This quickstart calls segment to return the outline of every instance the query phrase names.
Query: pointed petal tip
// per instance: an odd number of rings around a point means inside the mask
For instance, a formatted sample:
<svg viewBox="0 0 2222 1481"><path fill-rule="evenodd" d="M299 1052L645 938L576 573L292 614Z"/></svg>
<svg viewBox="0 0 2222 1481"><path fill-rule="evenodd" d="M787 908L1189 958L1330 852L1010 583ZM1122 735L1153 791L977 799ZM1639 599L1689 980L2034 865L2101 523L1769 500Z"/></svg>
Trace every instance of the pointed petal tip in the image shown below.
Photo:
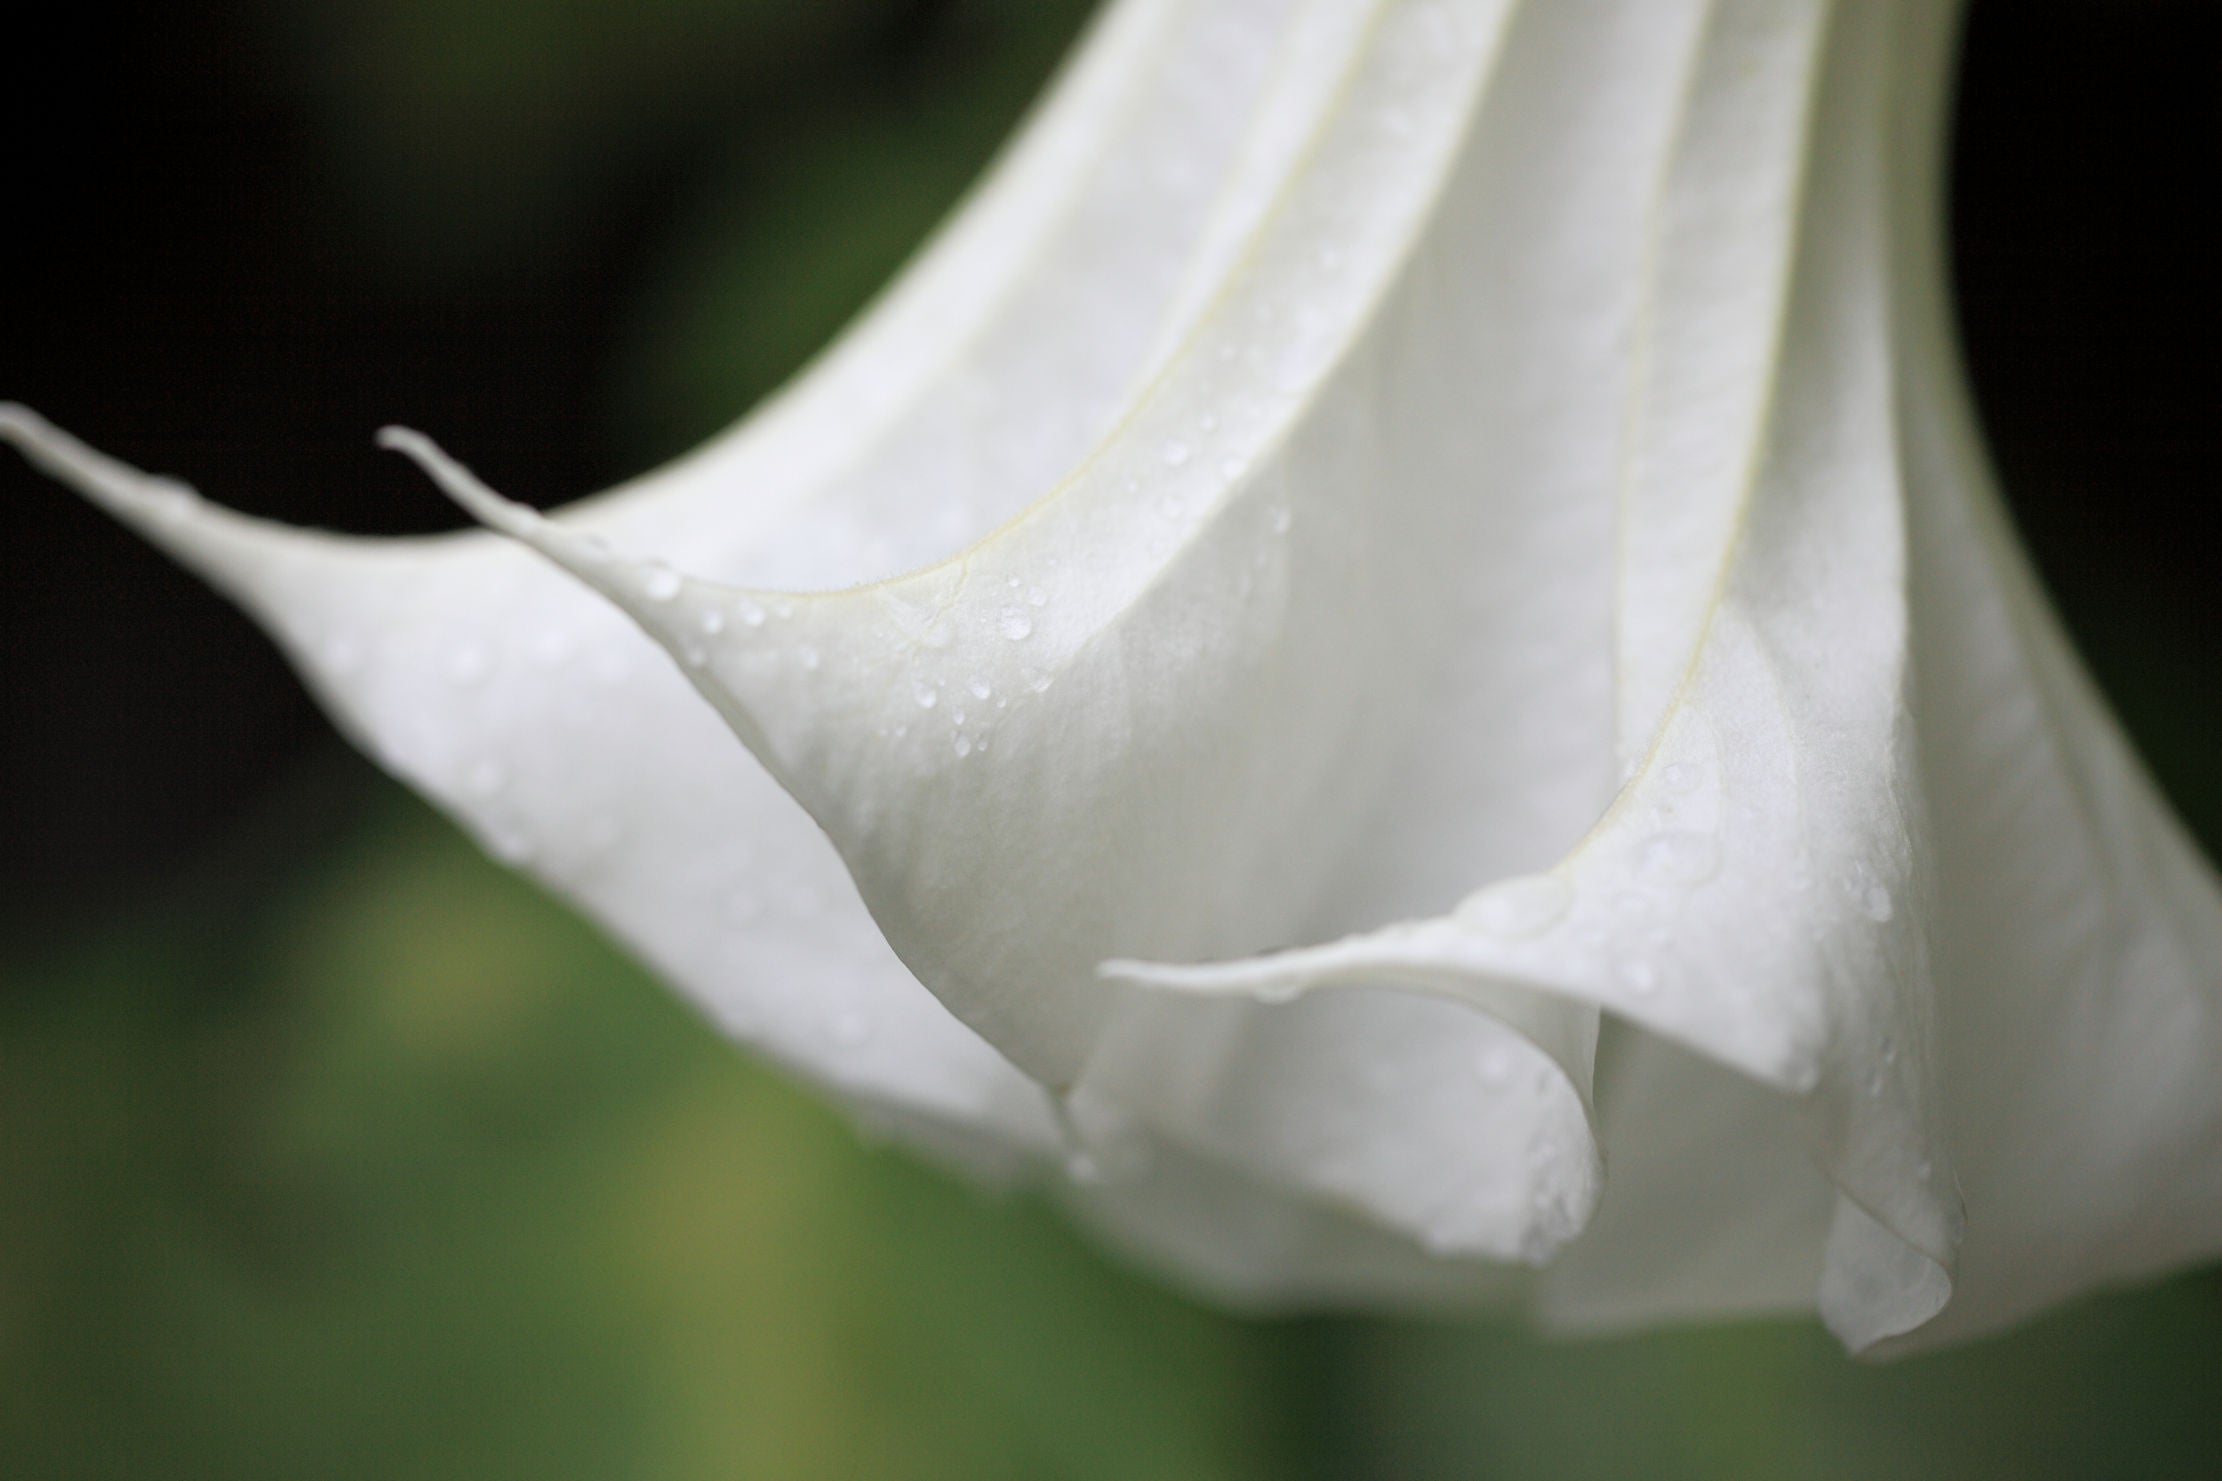
<svg viewBox="0 0 2222 1481"><path fill-rule="evenodd" d="M150 474L102 454L73 437L19 402L0 402L0 439L14 446L35 467L151 536L154 520L172 520L195 511L202 504L196 490L176 478Z"/></svg>
<svg viewBox="0 0 2222 1481"><path fill-rule="evenodd" d="M1314 985L1309 972L1292 973L1270 959L1251 958L1219 963L1173 964L1115 957L1099 963L1094 971L1100 981L1196 996L1247 996L1263 1002L1288 1002Z"/></svg>
<svg viewBox="0 0 2222 1481"><path fill-rule="evenodd" d="M378 447L400 454L416 465L438 489L472 517L489 528L536 545L544 535L547 522L533 509L500 496L426 434L401 425L386 425L374 435Z"/></svg>

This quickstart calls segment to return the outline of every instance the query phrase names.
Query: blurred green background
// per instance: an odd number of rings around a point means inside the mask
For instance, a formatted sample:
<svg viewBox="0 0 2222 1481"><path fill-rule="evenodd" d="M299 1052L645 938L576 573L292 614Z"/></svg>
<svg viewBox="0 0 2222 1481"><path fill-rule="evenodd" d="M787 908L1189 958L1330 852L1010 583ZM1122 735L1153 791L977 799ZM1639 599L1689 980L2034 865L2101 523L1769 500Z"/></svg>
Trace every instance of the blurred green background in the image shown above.
<svg viewBox="0 0 2222 1481"><path fill-rule="evenodd" d="M2207 1273L2088 1303L1980 1347L1881 1368L1850 1363L1812 1324L1749 1325L1562 1346L1503 1322L1239 1321L1196 1307L1107 1262L1029 1198L985 1196L857 1138L833 1112L733 1051L631 964L329 739L259 636L129 539L9 465L4 503L18 563L5 598L5 904L0 906L0 1477L898 1478L2176 1476L2222 1475L2222 1281ZM380 421L424 424L511 492L558 503L691 445L788 372L883 279L987 157L1085 15L1080 0L249 0L221 5L88 4L6 60L21 226L6 247L0 386L95 439L256 511L363 530L440 527L438 500L362 449ZM1959 273L1986 407L2022 520L2087 652L2210 851L2222 842L2212 413L2215 9L2204 4L1978 6L1957 169Z"/></svg>

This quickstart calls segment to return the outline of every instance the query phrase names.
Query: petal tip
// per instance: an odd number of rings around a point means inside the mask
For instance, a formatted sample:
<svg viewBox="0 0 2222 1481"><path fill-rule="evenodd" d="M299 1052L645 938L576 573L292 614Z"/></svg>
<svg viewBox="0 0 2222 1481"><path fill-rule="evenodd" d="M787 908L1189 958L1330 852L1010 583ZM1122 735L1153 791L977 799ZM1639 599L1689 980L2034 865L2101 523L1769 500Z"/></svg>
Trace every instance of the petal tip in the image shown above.
<svg viewBox="0 0 2222 1481"><path fill-rule="evenodd" d="M411 428L388 424L375 433L376 446L403 456L416 465L442 492L477 521L501 533L537 545L547 522L534 510L500 496L428 436Z"/></svg>

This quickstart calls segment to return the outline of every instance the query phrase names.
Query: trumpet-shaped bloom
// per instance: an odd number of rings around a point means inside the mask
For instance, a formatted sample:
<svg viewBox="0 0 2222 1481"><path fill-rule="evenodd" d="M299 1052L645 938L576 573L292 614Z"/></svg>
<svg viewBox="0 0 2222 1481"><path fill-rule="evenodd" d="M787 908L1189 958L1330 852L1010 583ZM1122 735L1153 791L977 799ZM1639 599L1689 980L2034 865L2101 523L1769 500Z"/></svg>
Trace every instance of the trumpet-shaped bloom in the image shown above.
<svg viewBox="0 0 2222 1481"><path fill-rule="evenodd" d="M2222 914L2213 878L2157 800L2049 618L1990 489L1950 341L1936 223L1952 6L1920 0L1116 0L990 178L875 308L788 391L706 450L637 483L545 518L498 498L416 433L387 432L490 531L372 542L254 522L92 452L14 407L0 429L257 615L354 740L629 944L729 1031L921 1147L1055 1187L1083 1221L1184 1281L1243 1303L1443 1304L1505 1293L1569 1328L1814 1309L1855 1349L1952 1340L2222 1247Z"/></svg>

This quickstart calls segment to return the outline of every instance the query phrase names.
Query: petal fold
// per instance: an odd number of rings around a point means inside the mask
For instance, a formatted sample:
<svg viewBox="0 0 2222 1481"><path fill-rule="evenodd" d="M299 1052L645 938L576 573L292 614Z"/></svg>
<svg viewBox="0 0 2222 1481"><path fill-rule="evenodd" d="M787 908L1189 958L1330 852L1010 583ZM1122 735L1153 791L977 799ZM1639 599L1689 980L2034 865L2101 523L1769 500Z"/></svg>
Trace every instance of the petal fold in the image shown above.
<svg viewBox="0 0 2222 1481"><path fill-rule="evenodd" d="M1564 1329L1811 1309L1852 1349L1894 1352L1987 1331L2095 1284L2145 1275L2222 1246L2222 892L2147 783L2046 613L1991 490L1947 332L1937 172L1955 9L1941 0L1119 0L996 172L881 302L796 385L703 453L612 495L546 516L498 496L418 432L381 432L491 533L383 543L273 528L96 454L11 405L0 432L255 612L364 748L637 948L720 1021L916 1143L995 1173L1049 1170L1076 1216L1195 1287L1251 1307L1520 1299Z"/></svg>

